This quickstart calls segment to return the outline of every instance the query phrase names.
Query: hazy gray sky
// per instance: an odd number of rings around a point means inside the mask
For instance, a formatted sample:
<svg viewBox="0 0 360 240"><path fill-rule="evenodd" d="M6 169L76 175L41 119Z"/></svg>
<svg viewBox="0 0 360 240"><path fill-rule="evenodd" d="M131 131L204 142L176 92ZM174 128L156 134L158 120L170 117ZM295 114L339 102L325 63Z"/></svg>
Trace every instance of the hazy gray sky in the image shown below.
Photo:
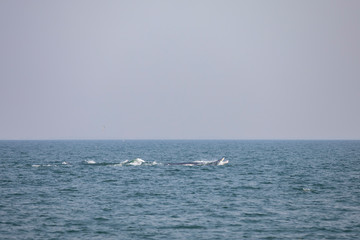
<svg viewBox="0 0 360 240"><path fill-rule="evenodd" d="M277 1L225 1L172 0L154 1L91 1L1 0L0 8L0 139L204 139L304 139L343 138L360 139L360 0Z"/></svg>

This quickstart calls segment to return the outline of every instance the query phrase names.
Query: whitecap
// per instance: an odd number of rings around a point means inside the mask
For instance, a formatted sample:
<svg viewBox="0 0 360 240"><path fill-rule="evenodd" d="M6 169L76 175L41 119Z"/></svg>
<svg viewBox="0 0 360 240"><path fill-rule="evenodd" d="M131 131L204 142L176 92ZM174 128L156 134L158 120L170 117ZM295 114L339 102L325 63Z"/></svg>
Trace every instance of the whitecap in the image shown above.
<svg viewBox="0 0 360 240"><path fill-rule="evenodd" d="M140 158L137 158L133 160L128 162L127 164L133 166L138 166L143 164L144 163L146 162L144 160Z"/></svg>
<svg viewBox="0 0 360 240"><path fill-rule="evenodd" d="M93 160L86 160L84 161L88 164L95 164L97 163Z"/></svg>
<svg viewBox="0 0 360 240"><path fill-rule="evenodd" d="M57 165L45 164L40 165L38 164L33 164L32 167L38 167L36 168L41 167L48 167L55 166Z"/></svg>
<svg viewBox="0 0 360 240"><path fill-rule="evenodd" d="M121 167L122 165L129 166L139 166L145 163L145 161L144 160L140 158L135 158L137 159L130 160L126 160L120 163Z"/></svg>
<svg viewBox="0 0 360 240"><path fill-rule="evenodd" d="M136 158L132 160L126 160L117 164L110 165L112 166L150 166L161 165L161 164L155 161L151 162L147 162L144 160L140 158Z"/></svg>

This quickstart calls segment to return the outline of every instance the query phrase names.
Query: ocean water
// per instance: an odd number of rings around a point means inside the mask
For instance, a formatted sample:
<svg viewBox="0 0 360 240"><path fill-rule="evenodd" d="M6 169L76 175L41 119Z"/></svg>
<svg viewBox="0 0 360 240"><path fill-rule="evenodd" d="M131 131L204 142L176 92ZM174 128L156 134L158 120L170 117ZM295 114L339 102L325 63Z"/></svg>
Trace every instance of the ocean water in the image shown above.
<svg viewBox="0 0 360 240"><path fill-rule="evenodd" d="M0 141L0 239L212 239L360 239L360 141L184 141ZM222 166L198 166L166 165L170 163L198 161L205 163L216 160L225 157L230 163Z"/></svg>

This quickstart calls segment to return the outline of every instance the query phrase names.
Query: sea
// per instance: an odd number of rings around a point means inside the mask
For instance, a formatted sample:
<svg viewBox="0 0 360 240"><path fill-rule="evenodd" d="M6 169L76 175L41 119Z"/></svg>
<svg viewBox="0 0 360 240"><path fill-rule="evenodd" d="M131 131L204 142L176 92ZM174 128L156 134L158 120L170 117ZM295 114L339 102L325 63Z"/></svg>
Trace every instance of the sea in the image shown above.
<svg viewBox="0 0 360 240"><path fill-rule="evenodd" d="M184 239L188 240L215 239L360 239L360 141L343 140L146 140L59 140L55 141L0 141L0 239ZM223 157L228 160L228 164L217 166L207 164ZM182 162L205 163L193 165L168 165Z"/></svg>

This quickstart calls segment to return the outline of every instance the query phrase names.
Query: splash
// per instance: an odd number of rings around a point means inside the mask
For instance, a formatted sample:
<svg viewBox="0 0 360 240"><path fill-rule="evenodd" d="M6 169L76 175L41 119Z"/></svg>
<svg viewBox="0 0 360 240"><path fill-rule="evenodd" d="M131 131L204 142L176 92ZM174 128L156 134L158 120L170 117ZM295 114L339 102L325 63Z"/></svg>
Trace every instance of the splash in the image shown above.
<svg viewBox="0 0 360 240"><path fill-rule="evenodd" d="M151 162L147 162L144 160L140 158L135 158L137 159L130 160L126 160L118 164L113 165L116 166L152 166L157 165L159 164L155 161Z"/></svg>
<svg viewBox="0 0 360 240"><path fill-rule="evenodd" d="M128 166L138 166L142 165L146 163L143 159L139 158L135 158L137 159L130 160L126 160L120 164L123 166L123 165Z"/></svg>
<svg viewBox="0 0 360 240"><path fill-rule="evenodd" d="M97 162L93 160L86 160L83 162L85 165L102 166L111 166L115 167L124 166L144 166L142 165L149 166L158 165L158 163L156 161L152 162L147 162L144 160L140 158L136 158L132 160L126 160L119 163L120 162Z"/></svg>
<svg viewBox="0 0 360 240"><path fill-rule="evenodd" d="M97 163L93 160L86 160L84 161L88 164L95 164Z"/></svg>

